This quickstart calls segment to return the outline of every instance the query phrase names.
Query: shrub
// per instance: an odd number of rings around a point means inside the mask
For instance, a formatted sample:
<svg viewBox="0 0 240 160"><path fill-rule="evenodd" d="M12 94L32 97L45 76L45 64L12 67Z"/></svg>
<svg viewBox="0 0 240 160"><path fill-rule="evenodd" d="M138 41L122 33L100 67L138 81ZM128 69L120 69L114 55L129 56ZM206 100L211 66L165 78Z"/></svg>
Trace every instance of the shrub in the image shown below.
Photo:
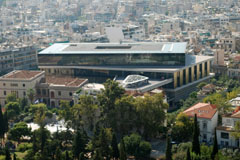
<svg viewBox="0 0 240 160"><path fill-rule="evenodd" d="M32 144L30 143L22 143L18 145L17 150L19 152L26 152L24 151L28 150L32 148Z"/></svg>

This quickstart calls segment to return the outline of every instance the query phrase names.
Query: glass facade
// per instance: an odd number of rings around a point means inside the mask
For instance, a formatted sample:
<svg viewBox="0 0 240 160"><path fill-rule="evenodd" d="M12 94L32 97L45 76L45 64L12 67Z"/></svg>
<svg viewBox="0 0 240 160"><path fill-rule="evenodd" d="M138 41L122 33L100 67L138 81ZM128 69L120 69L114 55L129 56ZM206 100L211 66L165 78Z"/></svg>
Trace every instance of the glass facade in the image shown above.
<svg viewBox="0 0 240 160"><path fill-rule="evenodd" d="M185 64L185 54L174 54L170 53L172 54L75 54L55 55L57 54L49 55L38 54L39 65L42 66L96 66L119 66L123 65L130 66L184 66Z"/></svg>

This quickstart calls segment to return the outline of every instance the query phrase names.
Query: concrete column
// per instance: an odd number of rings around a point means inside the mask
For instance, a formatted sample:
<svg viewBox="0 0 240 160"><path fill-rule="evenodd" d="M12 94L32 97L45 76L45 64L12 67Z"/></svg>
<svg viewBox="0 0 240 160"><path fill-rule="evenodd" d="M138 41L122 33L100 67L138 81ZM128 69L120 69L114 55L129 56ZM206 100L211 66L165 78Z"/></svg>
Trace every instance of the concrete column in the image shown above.
<svg viewBox="0 0 240 160"><path fill-rule="evenodd" d="M185 71L185 77L184 77L186 81L185 81L187 85L189 82L189 68L186 68Z"/></svg>
<svg viewBox="0 0 240 160"><path fill-rule="evenodd" d="M199 80L200 76L200 64L197 64L197 80Z"/></svg>
<svg viewBox="0 0 240 160"><path fill-rule="evenodd" d="M180 86L184 85L183 84L183 70L181 70L180 73Z"/></svg>
<svg viewBox="0 0 240 160"><path fill-rule="evenodd" d="M191 69L191 73L192 71L191 76L191 81L194 82L194 78L195 74L194 73L194 67L195 69L194 65Z"/></svg>
<svg viewBox="0 0 240 160"><path fill-rule="evenodd" d="M211 74L210 73L210 61L208 61L207 64L207 75Z"/></svg>
<svg viewBox="0 0 240 160"><path fill-rule="evenodd" d="M177 88L177 72L174 72L174 88Z"/></svg>
<svg viewBox="0 0 240 160"><path fill-rule="evenodd" d="M205 63L206 62L202 63L202 77L205 77Z"/></svg>

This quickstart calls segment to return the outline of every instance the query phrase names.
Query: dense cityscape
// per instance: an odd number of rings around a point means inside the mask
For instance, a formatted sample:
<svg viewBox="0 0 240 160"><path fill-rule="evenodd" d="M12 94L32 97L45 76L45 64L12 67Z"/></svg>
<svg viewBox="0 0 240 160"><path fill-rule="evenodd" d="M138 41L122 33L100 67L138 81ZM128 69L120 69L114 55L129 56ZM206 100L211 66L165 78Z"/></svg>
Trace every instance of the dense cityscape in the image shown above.
<svg viewBox="0 0 240 160"><path fill-rule="evenodd" d="M0 160L180 160L240 160L240 0L234 0L0 0Z"/></svg>

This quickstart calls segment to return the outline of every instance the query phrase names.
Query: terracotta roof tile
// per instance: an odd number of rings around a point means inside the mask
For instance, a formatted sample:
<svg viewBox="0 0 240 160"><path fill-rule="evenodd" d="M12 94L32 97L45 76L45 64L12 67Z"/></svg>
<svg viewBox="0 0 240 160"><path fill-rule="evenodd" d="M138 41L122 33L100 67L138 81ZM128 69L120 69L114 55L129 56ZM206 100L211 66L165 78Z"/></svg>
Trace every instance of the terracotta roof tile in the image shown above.
<svg viewBox="0 0 240 160"><path fill-rule="evenodd" d="M13 71L1 77L1 78L5 79L3 78L10 79L29 79L33 78L39 74L40 74L44 71L37 71L21 70L17 70Z"/></svg>
<svg viewBox="0 0 240 160"><path fill-rule="evenodd" d="M216 106L211 104L205 103L197 103L197 104L189 108L182 113L184 113L189 116L192 117L194 117L195 114L197 114L197 117L200 118L212 119L215 114L217 111Z"/></svg>
<svg viewBox="0 0 240 160"><path fill-rule="evenodd" d="M87 80L88 79L83 79L68 77L62 77L50 76L46 76L46 83L56 85L62 85L72 87L77 87L81 85L81 84Z"/></svg>
<svg viewBox="0 0 240 160"><path fill-rule="evenodd" d="M233 128L226 126L218 126L217 125L216 130L228 131L230 132L234 131Z"/></svg>
<svg viewBox="0 0 240 160"><path fill-rule="evenodd" d="M240 111L237 112L231 115L231 117L236 118L240 118Z"/></svg>

